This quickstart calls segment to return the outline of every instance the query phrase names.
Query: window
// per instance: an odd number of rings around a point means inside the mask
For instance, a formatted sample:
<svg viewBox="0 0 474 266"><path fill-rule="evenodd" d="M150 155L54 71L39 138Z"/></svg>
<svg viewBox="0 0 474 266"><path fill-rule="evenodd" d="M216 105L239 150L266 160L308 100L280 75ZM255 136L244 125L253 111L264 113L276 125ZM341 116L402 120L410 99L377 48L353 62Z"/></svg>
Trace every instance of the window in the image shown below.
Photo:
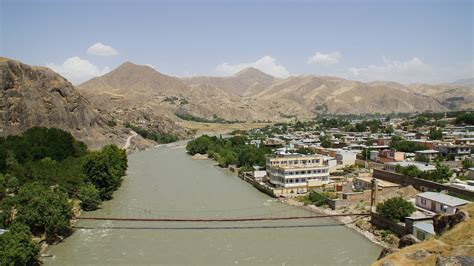
<svg viewBox="0 0 474 266"><path fill-rule="evenodd" d="M421 204L426 205L426 199L425 198L421 198Z"/></svg>

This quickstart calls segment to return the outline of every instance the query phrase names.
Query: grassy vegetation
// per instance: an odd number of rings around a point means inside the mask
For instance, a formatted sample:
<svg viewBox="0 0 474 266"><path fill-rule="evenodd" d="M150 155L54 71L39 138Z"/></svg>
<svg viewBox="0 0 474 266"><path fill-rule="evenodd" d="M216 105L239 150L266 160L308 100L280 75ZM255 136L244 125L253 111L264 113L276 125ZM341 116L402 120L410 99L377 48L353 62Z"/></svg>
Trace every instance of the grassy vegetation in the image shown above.
<svg viewBox="0 0 474 266"><path fill-rule="evenodd" d="M126 127L131 129L144 138L153 140L160 144L174 142L178 140L178 136L174 134L163 134L159 132L153 131L136 126L129 123L125 123Z"/></svg>
<svg viewBox="0 0 474 266"><path fill-rule="evenodd" d="M195 116L191 114L182 112L176 112L175 115L179 118L180 118L184 120L197 122L206 123L219 123L226 124L243 123L243 121L235 120L227 120L219 117L215 114L214 114L212 119L209 119Z"/></svg>
<svg viewBox="0 0 474 266"><path fill-rule="evenodd" d="M247 144L248 140L246 137L239 136L235 136L227 139L215 137L211 137L204 135L188 142L186 148L189 154L193 155L198 153L201 154L207 154L218 162L221 167L226 167L230 164L235 164L239 167L245 167L249 169L253 166L265 166L265 156L271 152L270 150L264 147L257 148L256 146Z"/></svg>

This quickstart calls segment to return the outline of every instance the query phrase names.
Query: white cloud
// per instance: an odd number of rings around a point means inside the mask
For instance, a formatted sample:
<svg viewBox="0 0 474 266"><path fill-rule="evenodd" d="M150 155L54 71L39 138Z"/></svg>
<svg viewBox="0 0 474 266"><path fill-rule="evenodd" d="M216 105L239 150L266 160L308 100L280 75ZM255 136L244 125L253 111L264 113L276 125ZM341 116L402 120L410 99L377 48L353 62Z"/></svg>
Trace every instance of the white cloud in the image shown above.
<svg viewBox="0 0 474 266"><path fill-rule="evenodd" d="M349 76L365 81L382 80L389 80L410 83L417 82L424 77L426 79L433 75L433 68L425 63L418 57L414 57L406 61L390 60L384 57L383 58L383 65L370 65L366 67L356 68L348 68Z"/></svg>
<svg viewBox="0 0 474 266"><path fill-rule="evenodd" d="M379 65L370 65L366 67L356 68L349 68L345 76L348 78L352 78L363 81L373 81L377 80L396 81L407 84L412 83L435 83L450 82L465 77L470 77L474 68L472 64L449 67L445 66L441 67L437 67L423 62L418 56L405 61L391 60L383 57L383 64Z"/></svg>
<svg viewBox="0 0 474 266"><path fill-rule="evenodd" d="M53 63L48 63L47 66L66 78L74 84L79 84L91 78L105 74L109 72L110 68L107 66L100 70L99 68L88 61L80 58L76 56L77 57L72 57L67 59L63 64L57 65Z"/></svg>
<svg viewBox="0 0 474 266"><path fill-rule="evenodd" d="M100 42L98 42L94 44L87 49L87 53L91 55L100 56L113 56L118 55L118 51L113 48L113 47L106 45L105 45Z"/></svg>
<svg viewBox="0 0 474 266"><path fill-rule="evenodd" d="M215 73L219 75L232 75L244 69L249 67L253 67L258 69L268 74L272 75L276 77L288 77L290 74L285 67L277 63L276 59L270 56L265 56L254 62L237 64L222 63L215 67Z"/></svg>
<svg viewBox="0 0 474 266"><path fill-rule="evenodd" d="M325 54L323 53L317 52L307 60L308 65L309 64L315 64L330 65L339 63L339 61L341 57L341 53L337 51L329 53Z"/></svg>

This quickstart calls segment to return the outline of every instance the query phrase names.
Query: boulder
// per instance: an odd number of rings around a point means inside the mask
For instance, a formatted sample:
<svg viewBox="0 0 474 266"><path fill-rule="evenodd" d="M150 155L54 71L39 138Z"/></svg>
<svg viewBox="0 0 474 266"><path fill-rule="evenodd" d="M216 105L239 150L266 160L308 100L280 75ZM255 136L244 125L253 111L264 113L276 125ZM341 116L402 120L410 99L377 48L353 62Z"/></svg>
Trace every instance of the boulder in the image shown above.
<svg viewBox="0 0 474 266"><path fill-rule="evenodd" d="M420 240L419 240L411 234L408 234L399 239L399 246L398 246L400 249L406 247L406 246L410 246L412 245L420 242Z"/></svg>

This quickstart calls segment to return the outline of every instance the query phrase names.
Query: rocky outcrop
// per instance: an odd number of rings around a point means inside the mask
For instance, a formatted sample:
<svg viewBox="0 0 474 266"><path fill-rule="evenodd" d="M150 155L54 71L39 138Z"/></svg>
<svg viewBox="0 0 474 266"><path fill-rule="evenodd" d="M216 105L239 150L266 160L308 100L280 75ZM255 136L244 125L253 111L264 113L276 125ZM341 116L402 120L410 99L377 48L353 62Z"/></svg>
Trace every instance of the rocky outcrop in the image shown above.
<svg viewBox="0 0 474 266"><path fill-rule="evenodd" d="M437 235L441 235L447 231L451 229L456 225L468 219L469 218L469 214L465 211L462 210L457 212L453 215L438 215L433 218L433 223L434 231L435 231Z"/></svg>
<svg viewBox="0 0 474 266"><path fill-rule="evenodd" d="M417 243L420 243L420 239L419 241L417 238L410 234L408 234L400 238L399 244L399 248L404 248L404 247L413 245Z"/></svg>
<svg viewBox="0 0 474 266"><path fill-rule="evenodd" d="M130 133L128 129L119 126L111 127L106 124L108 120L96 112L87 99L80 94L71 83L61 76L48 68L30 66L17 61L5 58L0 58L0 136L21 134L28 129L35 126L54 127L69 131L72 135L86 143L92 149L98 148L109 143L114 143L121 147Z"/></svg>
<svg viewBox="0 0 474 266"><path fill-rule="evenodd" d="M469 219L469 215L474 215L474 202L462 207L460 211L453 215L444 215L436 217L434 226L436 231L442 234L434 238L430 238L419 243L411 244L416 242L412 236L400 239L402 248L396 252L385 251L373 265L461 265L474 265L474 219Z"/></svg>

